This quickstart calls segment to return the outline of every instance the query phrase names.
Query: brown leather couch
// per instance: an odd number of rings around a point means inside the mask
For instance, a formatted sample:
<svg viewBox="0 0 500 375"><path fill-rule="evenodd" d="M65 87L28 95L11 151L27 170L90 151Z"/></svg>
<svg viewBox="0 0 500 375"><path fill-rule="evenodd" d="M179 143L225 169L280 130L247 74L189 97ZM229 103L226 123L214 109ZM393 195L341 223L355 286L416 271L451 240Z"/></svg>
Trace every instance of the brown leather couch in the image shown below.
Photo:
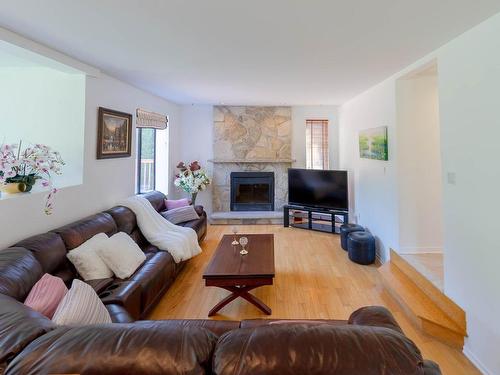
<svg viewBox="0 0 500 375"><path fill-rule="evenodd" d="M388 310L382 307L367 307L354 312L348 321L329 320L297 321L250 320L238 321L197 320L133 321L144 318L181 270L184 264L175 264L169 254L158 250L146 241L137 227L134 214L124 207L116 207L48 233L29 238L10 248L0 251L0 374L39 374L62 373L97 374L211 374L215 375L358 374L413 374L440 375L439 367L431 361L424 360L415 344L405 336ZM66 258L66 252L78 246L98 232L105 232L110 235L119 231L127 232L146 253L147 259L137 272L127 280L109 279L88 281L100 295L115 323L120 323L71 327L54 325L49 319L27 307L22 303L32 287L45 272L60 276L69 284L78 275ZM206 214L199 208L201 219L185 224L195 228L201 241L206 233ZM160 213L165 210L162 193L154 192L146 196Z"/></svg>
<svg viewBox="0 0 500 375"><path fill-rule="evenodd" d="M11 374L131 374L252 375L284 375L289 374L340 375L438 375L442 373L434 362L423 359L419 350L403 333L388 310L382 307L365 307L353 313L348 321L326 321L294 322L261 320L233 321L199 320L139 321L133 323L93 325L74 327L56 326L48 319L28 308L13 298L0 294L0 373Z"/></svg>
<svg viewBox="0 0 500 375"><path fill-rule="evenodd" d="M67 252L79 246L97 233L103 232L110 236L118 232L124 232L130 235L145 253L147 259L132 276L125 280L114 278L87 281L98 294L110 313L113 322L129 322L146 317L173 282L185 265L185 262L175 263L169 252L161 251L146 240L137 225L135 214L127 208L122 206L118 206L46 233L34 236L19 242L10 251L27 249L34 256L35 260L32 265L32 279L25 283L24 288L15 298L20 301L24 300L31 287L45 272L62 278L69 287L74 279L79 277L75 269L66 256ZM196 231L200 242L205 238L207 227L207 217L202 206L195 206L200 218L180 224L192 228ZM161 215L166 211L164 194L154 191L143 195Z"/></svg>

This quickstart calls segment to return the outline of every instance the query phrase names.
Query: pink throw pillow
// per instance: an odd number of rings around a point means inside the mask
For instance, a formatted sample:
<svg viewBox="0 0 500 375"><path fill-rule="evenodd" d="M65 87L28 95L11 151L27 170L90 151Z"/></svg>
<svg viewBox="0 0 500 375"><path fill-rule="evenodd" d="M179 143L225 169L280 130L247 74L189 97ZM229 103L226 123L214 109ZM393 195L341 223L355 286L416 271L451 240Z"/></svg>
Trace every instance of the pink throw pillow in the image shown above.
<svg viewBox="0 0 500 375"><path fill-rule="evenodd" d="M66 294L68 290L62 279L46 273L42 277L32 288L25 301L24 302L25 305L42 314L50 319L52 318L59 304Z"/></svg>
<svg viewBox="0 0 500 375"><path fill-rule="evenodd" d="M169 210L182 207L189 206L189 200L186 198L182 198L184 199L175 200L171 200L165 199L165 202L167 210Z"/></svg>

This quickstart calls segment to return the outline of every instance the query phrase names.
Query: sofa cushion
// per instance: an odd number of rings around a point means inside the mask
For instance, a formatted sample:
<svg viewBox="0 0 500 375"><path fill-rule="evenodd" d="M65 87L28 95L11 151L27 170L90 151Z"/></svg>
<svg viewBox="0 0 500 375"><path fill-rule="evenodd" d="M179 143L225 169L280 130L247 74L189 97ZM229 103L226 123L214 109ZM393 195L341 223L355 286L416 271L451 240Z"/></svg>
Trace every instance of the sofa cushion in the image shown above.
<svg viewBox="0 0 500 375"><path fill-rule="evenodd" d="M117 226L117 230L120 232L124 232L130 235L135 228L136 230L137 224L136 217L134 213L129 208L122 206L117 206L105 211L112 216Z"/></svg>
<svg viewBox="0 0 500 375"><path fill-rule="evenodd" d="M349 318L348 323L353 325L370 326L382 327L389 328L403 334L403 332L400 327L391 313L388 309L382 306L367 306L359 309L355 311L351 314Z"/></svg>
<svg viewBox="0 0 500 375"><path fill-rule="evenodd" d="M157 212L160 212L166 209L165 202L166 196L162 193L158 191L154 191L143 194L140 195L145 198L150 202Z"/></svg>
<svg viewBox="0 0 500 375"><path fill-rule="evenodd" d="M68 291L66 286L62 279L46 273L42 277L33 287L24 302L25 305L40 313L50 319L51 319L58 306Z"/></svg>
<svg viewBox="0 0 500 375"><path fill-rule="evenodd" d="M75 278L71 288L65 296L57 308L52 319L53 322L59 325L79 325L90 324L111 323L110 315L94 290L91 286Z"/></svg>
<svg viewBox="0 0 500 375"><path fill-rule="evenodd" d="M166 210L171 210L177 208L188 206L190 204L188 199L186 198L181 198L183 199L173 200L165 199L165 202Z"/></svg>
<svg viewBox="0 0 500 375"><path fill-rule="evenodd" d="M42 267L43 272L51 274L65 263L67 250L61 237L56 233L50 232L34 236L33 236L20 242L15 246L19 247L23 247L31 251Z"/></svg>
<svg viewBox="0 0 500 375"><path fill-rule="evenodd" d="M0 293L0 374L6 363L12 359L24 349L27 345L38 337L56 328L56 325L44 316L10 297Z"/></svg>
<svg viewBox="0 0 500 375"><path fill-rule="evenodd" d="M186 206L163 211L161 214L164 218L174 224L177 224L185 222L199 219L199 215L196 212L193 206Z"/></svg>
<svg viewBox="0 0 500 375"><path fill-rule="evenodd" d="M175 263L171 255L166 252L161 251L154 254L148 254L147 259L144 263L129 279L129 280L138 282L141 286L141 309L143 312L142 316L144 316L147 312L161 296L162 292L170 286L175 276Z"/></svg>
<svg viewBox="0 0 500 375"><path fill-rule="evenodd" d="M31 252L23 248L13 247L0 251L0 293L12 297L19 301L24 301L31 289L35 284L43 275L42 268L40 264Z"/></svg>
<svg viewBox="0 0 500 375"><path fill-rule="evenodd" d="M167 374L204 375L210 372L211 356L218 338L208 330L198 327L178 325L173 322L160 322L140 324L112 324L70 328L62 327L55 330L33 342L21 355L17 356L7 369L5 374L75 374L112 374L163 375Z"/></svg>
<svg viewBox="0 0 500 375"><path fill-rule="evenodd" d="M106 245L110 240L105 233L98 233L80 245L76 248L71 250L67 253L67 257L74 266L79 274L84 280L103 279L113 277L113 272L99 255L98 249L106 248Z"/></svg>
<svg viewBox="0 0 500 375"><path fill-rule="evenodd" d="M131 276L146 259L145 255L129 235L123 232L119 232L107 239L102 245L102 246L96 249L96 253L101 259L112 271L118 278L125 279Z"/></svg>
<svg viewBox="0 0 500 375"><path fill-rule="evenodd" d="M424 375L423 360L420 352L413 342L401 334L391 329L380 327L363 327L350 325L336 326L325 324L314 325L306 324L283 324L262 326L252 329L242 329L230 331L219 338L213 358L213 372L218 375L254 375L313 374L317 375L350 374L376 375L388 374Z"/></svg>
<svg viewBox="0 0 500 375"><path fill-rule="evenodd" d="M110 236L117 232L117 226L111 215L103 212L86 218L70 224L55 230L53 232L58 233L62 238L68 250L76 248L95 235L99 233L104 233Z"/></svg>
<svg viewBox="0 0 500 375"><path fill-rule="evenodd" d="M200 218L196 220L193 220L178 224L181 226L188 227L189 227L193 229L197 234L199 242L205 236L206 232L207 220L206 216L200 216Z"/></svg>

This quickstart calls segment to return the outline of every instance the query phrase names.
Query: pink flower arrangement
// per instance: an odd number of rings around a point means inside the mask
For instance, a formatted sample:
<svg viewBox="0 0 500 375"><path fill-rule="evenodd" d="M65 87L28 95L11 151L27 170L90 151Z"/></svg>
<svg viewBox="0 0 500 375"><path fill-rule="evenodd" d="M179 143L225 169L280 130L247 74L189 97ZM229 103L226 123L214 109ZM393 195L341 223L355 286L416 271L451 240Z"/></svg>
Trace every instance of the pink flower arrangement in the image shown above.
<svg viewBox="0 0 500 375"><path fill-rule="evenodd" d="M48 146L42 144L38 144L22 149L22 141L19 145L13 144L4 144L0 146L0 185L8 183L19 183L24 185L23 191L30 191L37 180L40 180L43 187L49 188L49 193L47 197L44 211L48 215L52 214L54 196L58 190L52 186L52 174L62 175L62 167L65 163L58 152L53 150Z"/></svg>

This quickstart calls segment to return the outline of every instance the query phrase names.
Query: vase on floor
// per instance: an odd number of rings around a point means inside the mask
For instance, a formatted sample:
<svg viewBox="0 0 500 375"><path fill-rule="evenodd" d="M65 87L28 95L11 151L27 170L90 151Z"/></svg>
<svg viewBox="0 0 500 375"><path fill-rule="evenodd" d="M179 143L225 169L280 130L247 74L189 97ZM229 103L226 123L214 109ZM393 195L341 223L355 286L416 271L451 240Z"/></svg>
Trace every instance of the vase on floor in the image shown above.
<svg viewBox="0 0 500 375"><path fill-rule="evenodd" d="M198 192L194 192L196 193L192 193L191 198L191 203L194 207L195 205L195 204Z"/></svg>

